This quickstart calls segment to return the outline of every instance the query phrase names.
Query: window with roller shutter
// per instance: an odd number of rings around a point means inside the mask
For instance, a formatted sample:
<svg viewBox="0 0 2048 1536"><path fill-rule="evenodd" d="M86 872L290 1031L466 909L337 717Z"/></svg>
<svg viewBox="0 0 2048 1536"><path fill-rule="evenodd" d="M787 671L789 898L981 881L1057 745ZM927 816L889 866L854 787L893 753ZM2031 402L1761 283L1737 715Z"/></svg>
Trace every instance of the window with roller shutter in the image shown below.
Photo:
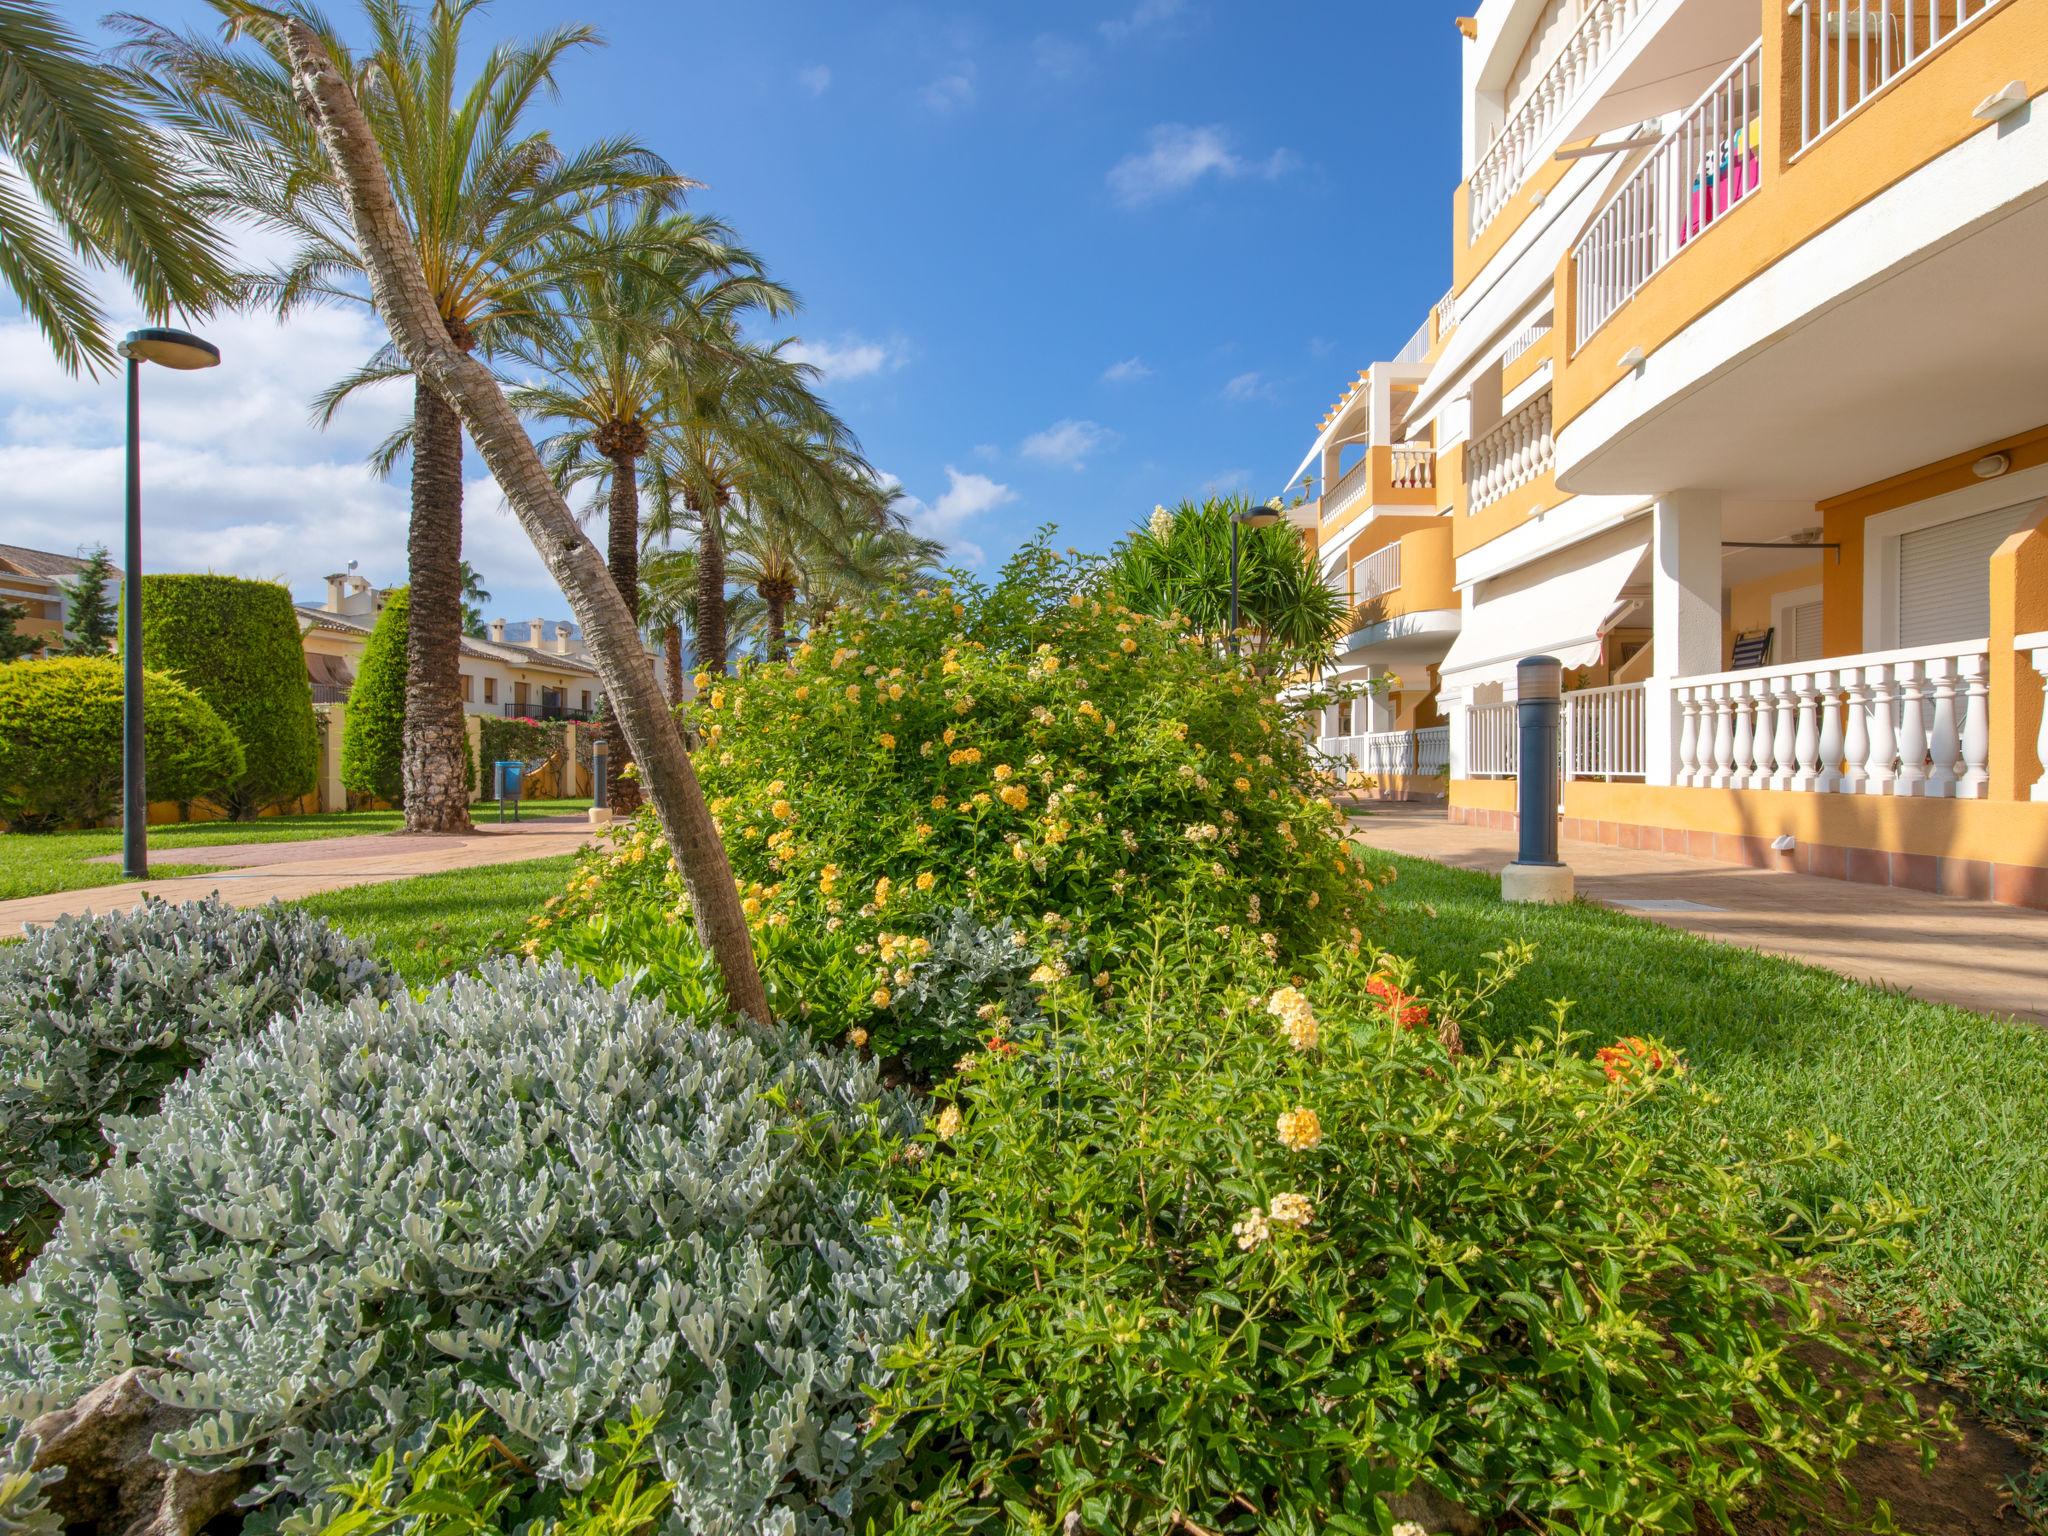
<svg viewBox="0 0 2048 1536"><path fill-rule="evenodd" d="M2005 538L2034 521L2039 503L2032 501L1905 533L1898 541L1898 647L1914 648L1987 637L1990 629L1989 563Z"/></svg>

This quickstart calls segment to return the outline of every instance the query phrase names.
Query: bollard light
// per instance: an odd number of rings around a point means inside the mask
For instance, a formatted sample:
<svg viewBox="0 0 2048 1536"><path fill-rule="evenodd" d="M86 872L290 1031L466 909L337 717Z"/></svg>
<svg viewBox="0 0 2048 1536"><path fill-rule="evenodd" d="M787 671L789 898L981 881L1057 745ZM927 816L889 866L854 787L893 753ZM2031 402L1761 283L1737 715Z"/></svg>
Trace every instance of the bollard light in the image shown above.
<svg viewBox="0 0 2048 1536"><path fill-rule="evenodd" d="M607 769L608 751L605 736L594 733L592 741L592 779L593 801L589 814L591 825L606 825L611 819L608 795Z"/></svg>
<svg viewBox="0 0 2048 1536"><path fill-rule="evenodd" d="M1560 726L1562 706L1562 665L1555 657L1540 656L1523 659L1517 666L1518 766L1517 776L1518 856L1502 873L1502 899L1512 902L1568 902L1574 897L1574 873L1558 859L1558 818L1560 802Z"/></svg>

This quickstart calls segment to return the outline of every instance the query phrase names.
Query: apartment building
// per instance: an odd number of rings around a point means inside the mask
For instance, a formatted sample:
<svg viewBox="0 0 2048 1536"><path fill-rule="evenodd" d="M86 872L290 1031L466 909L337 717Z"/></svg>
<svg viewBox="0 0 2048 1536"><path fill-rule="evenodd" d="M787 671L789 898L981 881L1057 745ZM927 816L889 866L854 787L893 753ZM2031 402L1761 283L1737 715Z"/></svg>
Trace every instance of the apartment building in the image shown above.
<svg viewBox="0 0 2048 1536"><path fill-rule="evenodd" d="M67 587L85 568L87 562L82 556L61 554L0 543L0 600L21 608L23 617L16 622L15 633L35 640L48 649L60 648L64 641L64 626L68 609ZM120 572L116 570L108 593L115 596Z"/></svg>
<svg viewBox="0 0 2048 1536"><path fill-rule="evenodd" d="M1326 722L1324 748L1361 764L1441 717L1450 815L1502 825L1513 820L1515 662L1548 653L1566 665L1564 835L1681 850L1771 867L2048 906L2048 281L2048 0L1488 0L1461 23L1463 179L1451 202L1451 290L1406 349L1362 373L1322 423L1299 478L1313 494L1294 513L1361 616L1340 657L1343 676L1389 679L1369 711Z"/></svg>

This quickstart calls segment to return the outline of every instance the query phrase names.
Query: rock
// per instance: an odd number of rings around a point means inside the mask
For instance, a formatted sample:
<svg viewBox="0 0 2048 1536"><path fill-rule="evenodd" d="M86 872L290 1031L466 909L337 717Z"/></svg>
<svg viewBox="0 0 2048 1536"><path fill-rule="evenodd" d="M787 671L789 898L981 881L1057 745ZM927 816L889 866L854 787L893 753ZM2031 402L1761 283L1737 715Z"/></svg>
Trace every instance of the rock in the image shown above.
<svg viewBox="0 0 2048 1536"><path fill-rule="evenodd" d="M103 1536L191 1536L230 1507L249 1480L244 1472L198 1473L165 1465L150 1454L154 1436L186 1427L196 1415L155 1400L143 1384L156 1373L131 1369L99 1385L70 1406L33 1420L24 1431L36 1441L35 1468L64 1467L65 1477L48 1487L47 1501L69 1530L91 1529Z"/></svg>
<svg viewBox="0 0 2048 1536"><path fill-rule="evenodd" d="M1481 1536L1481 1525L1464 1508L1423 1485L1418 1484L1407 1492L1391 1496L1389 1501L1395 1525L1395 1536Z"/></svg>

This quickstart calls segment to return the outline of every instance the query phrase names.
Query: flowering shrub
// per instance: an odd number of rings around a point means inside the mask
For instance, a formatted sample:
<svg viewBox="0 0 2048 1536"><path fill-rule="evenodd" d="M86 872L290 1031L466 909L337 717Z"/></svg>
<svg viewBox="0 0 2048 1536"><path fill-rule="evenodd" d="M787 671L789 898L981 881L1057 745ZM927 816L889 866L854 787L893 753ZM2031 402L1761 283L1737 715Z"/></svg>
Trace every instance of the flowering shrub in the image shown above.
<svg viewBox="0 0 2048 1536"><path fill-rule="evenodd" d="M953 1024L936 1025L921 1000L931 989L919 976L944 914L965 906L984 924L1011 923L1046 977L1077 971L1108 985L1133 929L1169 906L1221 935L1248 934L1268 955L1293 958L1351 933L1366 919L1371 885L1340 814L1318 793L1303 734L1264 686L1176 622L1130 612L1098 595L1093 565L1028 546L988 591L963 583L883 597L818 632L785 663L756 665L722 684L705 677L690 711L701 773L752 922L763 936L794 929L859 960L868 982L853 1001L802 995L812 1027L834 1036L859 1027L882 1049L941 1058L956 1042ZM559 942L558 933L638 903L682 916L684 894L653 821L643 818L586 860L532 933L536 949ZM672 920L653 927L672 945L684 926Z"/></svg>
<svg viewBox="0 0 2048 1536"><path fill-rule="evenodd" d="M1474 988L1428 997L1399 967L1334 949L1298 987L1267 971L1257 946L1196 933L1167 939L1158 969L1107 1000L1077 979L1054 987L1039 1037L983 1054L941 1090L929 1132L889 1164L901 1205L926 1207L970 1237L970 1295L942 1326L899 1349L877 1422L910 1435L920 1502L899 1511L900 1530L1024 1529L1384 1532L1446 1502L1501 1528L1610 1532L1715 1530L1739 1508L1819 1509L1858 1444L1907 1431L1912 1403L1895 1376L1839 1336L1803 1273L1892 1214L1817 1215L1811 1259L1792 1261L1760 1219L1758 1192L1698 1111L1700 1092L1666 1049L1631 1050L1632 1071L1612 1077L1577 1054L1562 1021L1545 1037L1454 1052L1458 1021L1508 978L1518 957L1496 957Z"/></svg>

